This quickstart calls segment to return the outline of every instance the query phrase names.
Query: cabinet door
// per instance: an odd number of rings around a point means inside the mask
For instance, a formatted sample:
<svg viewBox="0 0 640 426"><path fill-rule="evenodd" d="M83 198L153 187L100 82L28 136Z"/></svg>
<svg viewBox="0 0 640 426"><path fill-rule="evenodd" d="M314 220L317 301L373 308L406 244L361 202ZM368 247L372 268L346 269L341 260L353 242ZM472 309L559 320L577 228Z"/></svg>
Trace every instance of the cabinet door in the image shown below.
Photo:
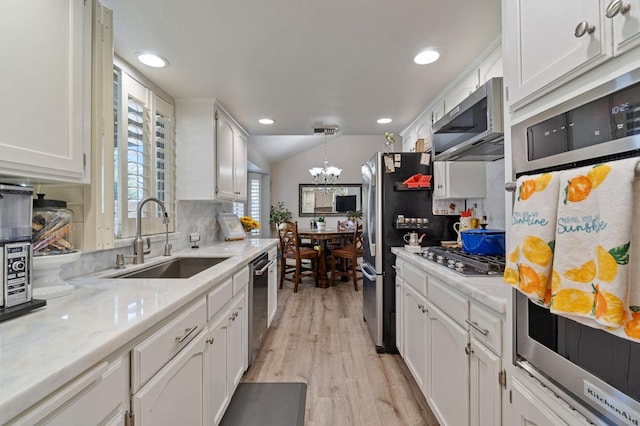
<svg viewBox="0 0 640 426"><path fill-rule="evenodd" d="M395 284L395 295L396 323L396 346L400 354L400 355L404 357L404 342L403 338L404 334L404 283L402 278L398 275L396 275Z"/></svg>
<svg viewBox="0 0 640 426"><path fill-rule="evenodd" d="M217 156L216 161L217 165L216 172L216 184L217 188L216 195L216 199L234 201L234 146L236 139L236 130L233 121L225 114L218 110L216 113L216 152Z"/></svg>
<svg viewBox="0 0 640 426"><path fill-rule="evenodd" d="M207 341L208 345L207 352L208 379L207 386L208 388L206 408L206 414L207 424L218 424L222 418L231 398L230 388L227 384L228 356L228 344L229 316L227 312L218 317L209 327Z"/></svg>
<svg viewBox="0 0 640 426"><path fill-rule="evenodd" d="M247 198L247 137L238 130L237 130L234 152L234 193L235 201L241 202L245 202Z"/></svg>
<svg viewBox="0 0 640 426"><path fill-rule="evenodd" d="M509 73L513 78L508 85L509 101L517 107L521 100L529 95L546 93L554 86L550 85L561 78L565 81L569 78L581 74L607 59L610 54L610 49L607 45L607 32L609 24L604 16L604 1L588 0L568 0L560 2L552 0L517 0L505 3L507 20L507 42L505 60L508 64ZM574 33L578 24L583 21L594 26L594 31L577 38Z"/></svg>
<svg viewBox="0 0 640 426"><path fill-rule="evenodd" d="M484 198L486 195L486 163L473 161L451 162L434 162L434 174L435 186L433 194L434 199L452 199L475 198Z"/></svg>
<svg viewBox="0 0 640 426"><path fill-rule="evenodd" d="M425 377L427 373L427 345L426 338L427 332L426 299L418 293L409 285L404 285L404 304L403 308L404 316L404 359L413 376L420 388L424 394L426 390L425 381Z"/></svg>
<svg viewBox="0 0 640 426"><path fill-rule="evenodd" d="M509 424L514 425L519 425L552 426L559 426L568 424L554 413L551 409L547 407L531 392L524 386L514 379L512 382L511 397L511 420Z"/></svg>
<svg viewBox="0 0 640 426"><path fill-rule="evenodd" d="M501 424L501 387L498 380L501 364L500 358L472 337L470 345L470 424L479 426L488 425L497 425Z"/></svg>
<svg viewBox="0 0 640 426"><path fill-rule="evenodd" d="M144 386L132 398L132 408L136 425L176 425L180 424L191 425L204 425L205 391L205 374L207 370L205 353L207 333L201 333L179 353Z"/></svg>
<svg viewBox="0 0 640 426"><path fill-rule="evenodd" d="M273 256L270 252L269 259L273 262L270 266L268 270L268 322L267 326L270 327L273 320L277 312L278 304L278 290L277 286L278 286L277 272L278 268L277 263L276 252L274 249Z"/></svg>
<svg viewBox="0 0 640 426"><path fill-rule="evenodd" d="M237 297L231 308L229 316L228 345L228 385L231 386L230 393L232 394L240 381L245 370L248 364L248 318L246 290L243 290Z"/></svg>
<svg viewBox="0 0 640 426"><path fill-rule="evenodd" d="M614 54L618 54L626 51L636 46L640 43L640 0L624 0L622 4L628 4L631 8L624 14L619 12L611 18L613 25Z"/></svg>
<svg viewBox="0 0 640 426"><path fill-rule="evenodd" d="M468 340L468 332L453 321L432 304L427 303L429 325L427 327L427 343L430 353L427 357L430 363L428 367L428 401L441 425L469 425L469 358L465 350Z"/></svg>
<svg viewBox="0 0 640 426"><path fill-rule="evenodd" d="M90 129L91 3L80 0L32 0L28 1L10 0L2 2L2 12L0 16L0 38L3 42L3 66L0 90L2 101L0 105L0 164L3 174L73 182L85 182L84 169L84 142L90 140Z"/></svg>

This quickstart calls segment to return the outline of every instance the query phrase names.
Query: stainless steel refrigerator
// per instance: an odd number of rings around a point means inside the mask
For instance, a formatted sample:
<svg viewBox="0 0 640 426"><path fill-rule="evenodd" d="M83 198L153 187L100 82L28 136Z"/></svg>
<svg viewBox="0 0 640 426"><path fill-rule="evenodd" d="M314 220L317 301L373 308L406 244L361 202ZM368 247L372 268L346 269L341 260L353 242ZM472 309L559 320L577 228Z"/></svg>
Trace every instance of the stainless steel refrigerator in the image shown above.
<svg viewBox="0 0 640 426"><path fill-rule="evenodd" d="M366 163L362 166L363 182L363 235L364 249L362 269L363 275L363 317L367 324L378 352L396 353L395 322L395 271L392 266L396 258L391 252L391 247L404 246L403 236L408 232L417 232L426 234L422 241L421 246L440 245L441 240L455 240L453 225L456 217L436 216L432 214L432 194L430 188L422 187L413 188L403 185L404 181L416 174L431 175L432 165L427 155L420 153L386 153L378 152ZM399 214L405 220L415 218L417 222L426 219L428 223L398 223Z"/></svg>

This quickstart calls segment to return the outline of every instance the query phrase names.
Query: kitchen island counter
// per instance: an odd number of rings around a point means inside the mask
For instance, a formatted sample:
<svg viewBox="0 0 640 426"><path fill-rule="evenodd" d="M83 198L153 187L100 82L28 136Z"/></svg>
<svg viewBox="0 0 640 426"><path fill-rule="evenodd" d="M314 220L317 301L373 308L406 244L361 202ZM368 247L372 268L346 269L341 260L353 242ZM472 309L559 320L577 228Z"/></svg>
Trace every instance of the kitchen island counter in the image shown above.
<svg viewBox="0 0 640 426"><path fill-rule="evenodd" d="M77 288L69 295L48 301L47 306L24 316L0 323L0 424L4 424L63 385L119 350L125 350L131 342L195 299L205 294L232 274L244 267L253 259L276 245L277 239L251 239L234 242L221 242L194 250L188 248L168 257L159 256L147 259L144 265L128 265L126 270L111 269L70 280ZM171 258L184 256L211 257L228 257L228 259L187 279L119 279L110 277L163 262Z"/></svg>

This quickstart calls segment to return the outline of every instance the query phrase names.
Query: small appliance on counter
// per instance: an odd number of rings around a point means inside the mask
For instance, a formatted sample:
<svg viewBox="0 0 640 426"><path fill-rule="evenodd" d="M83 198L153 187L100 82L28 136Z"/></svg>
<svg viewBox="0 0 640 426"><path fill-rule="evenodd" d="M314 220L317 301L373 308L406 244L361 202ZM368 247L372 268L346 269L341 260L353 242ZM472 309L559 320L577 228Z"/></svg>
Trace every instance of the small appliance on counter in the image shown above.
<svg viewBox="0 0 640 426"><path fill-rule="evenodd" d="M0 253L2 266L0 274L2 288L0 292L0 322L29 312L47 304L44 300L32 299L32 265L31 224L33 188L29 187L7 184L0 184Z"/></svg>
<svg viewBox="0 0 640 426"><path fill-rule="evenodd" d="M37 194L37 199L33 200L32 234L33 254L33 296L44 299L51 299L67 295L74 291L74 286L64 281L60 276L61 269L64 264L70 263L79 259L81 252L74 249L73 240L73 212L67 208L66 201L45 199L45 194Z"/></svg>

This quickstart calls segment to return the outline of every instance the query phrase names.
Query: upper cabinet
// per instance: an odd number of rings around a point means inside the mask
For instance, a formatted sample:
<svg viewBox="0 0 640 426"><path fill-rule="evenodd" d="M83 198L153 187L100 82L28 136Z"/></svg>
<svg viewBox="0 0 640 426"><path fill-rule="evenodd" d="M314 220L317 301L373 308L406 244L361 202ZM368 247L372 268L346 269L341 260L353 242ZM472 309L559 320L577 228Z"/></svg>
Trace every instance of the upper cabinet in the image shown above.
<svg viewBox="0 0 640 426"><path fill-rule="evenodd" d="M640 15L640 0L598 0L569 0L561 2L549 0L519 0L503 2L506 27L505 61L508 66L510 78L508 83L507 96L513 110L520 107L615 56L620 54L638 44L640 27L637 20Z"/></svg>
<svg viewBox="0 0 640 426"><path fill-rule="evenodd" d="M176 100L177 189L177 198L184 200L198 200L247 201L247 135L226 111L212 99L188 100Z"/></svg>
<svg viewBox="0 0 640 426"><path fill-rule="evenodd" d="M0 176L44 182L87 182L90 176L84 165L90 157L91 71L91 16L92 2L81 0L8 0L2 2L0 17L0 39L3 40L3 76L0 82L0 129Z"/></svg>

